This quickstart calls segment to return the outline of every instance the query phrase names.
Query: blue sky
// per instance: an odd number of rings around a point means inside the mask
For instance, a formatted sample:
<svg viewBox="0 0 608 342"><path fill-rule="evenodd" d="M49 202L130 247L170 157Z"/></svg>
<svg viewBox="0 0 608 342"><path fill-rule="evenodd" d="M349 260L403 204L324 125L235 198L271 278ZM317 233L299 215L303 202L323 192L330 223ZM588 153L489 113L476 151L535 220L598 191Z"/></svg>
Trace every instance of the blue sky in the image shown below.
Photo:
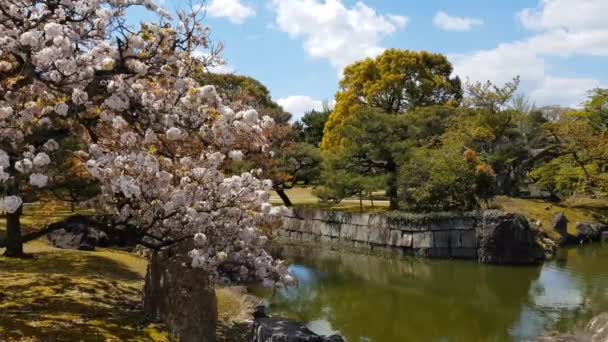
<svg viewBox="0 0 608 342"><path fill-rule="evenodd" d="M581 103L589 89L608 85L608 23L604 16L608 11L608 0L519 0L499 1L477 0L399 0L369 0L361 1L339 0L208 0L206 22L212 29L212 38L225 44L224 57L228 64L219 70L255 77L269 88L274 99L297 116L310 109L319 107L322 100L332 100L337 89L340 73L344 66L357 60L376 55L386 48L424 50L446 54L455 66L455 72L464 78L502 83L517 75L522 77L521 90L539 105L555 104L573 107ZM158 4L170 11L181 6L185 2L166 0ZM130 13L130 20L145 20L148 16L138 12Z"/></svg>

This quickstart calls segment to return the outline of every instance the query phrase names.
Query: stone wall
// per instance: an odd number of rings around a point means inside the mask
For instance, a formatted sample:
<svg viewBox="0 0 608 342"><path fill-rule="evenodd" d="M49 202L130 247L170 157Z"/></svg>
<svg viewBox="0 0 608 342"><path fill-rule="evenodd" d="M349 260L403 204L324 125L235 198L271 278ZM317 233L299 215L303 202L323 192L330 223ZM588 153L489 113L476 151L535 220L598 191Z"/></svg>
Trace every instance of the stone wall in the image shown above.
<svg viewBox="0 0 608 342"><path fill-rule="evenodd" d="M282 228L275 231L275 235L280 239L312 243L319 242L338 247L361 249L377 252L388 253L399 255L412 255L435 258L447 258L476 259L478 242L476 228L482 217L475 215L463 215L459 217L439 217L432 220L416 220L392 217L387 215L379 214L354 213L327 211L308 208L292 208L285 217Z"/></svg>

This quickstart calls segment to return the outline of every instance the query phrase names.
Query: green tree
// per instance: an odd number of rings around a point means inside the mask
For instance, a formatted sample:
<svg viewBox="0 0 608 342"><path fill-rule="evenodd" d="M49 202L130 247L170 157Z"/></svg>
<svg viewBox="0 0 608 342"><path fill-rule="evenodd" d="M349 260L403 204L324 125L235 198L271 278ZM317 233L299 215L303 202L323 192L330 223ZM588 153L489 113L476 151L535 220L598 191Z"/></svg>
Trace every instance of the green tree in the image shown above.
<svg viewBox="0 0 608 342"><path fill-rule="evenodd" d="M373 177L384 176L386 193L390 201L390 209L398 209L397 175L401 154L408 149L411 142L407 139L408 135L407 117L402 115L397 116L388 114L377 108L370 108L353 114L346 124L340 127L338 132L343 138L343 144L338 148L323 152L324 158L324 170L323 177L326 187L333 187L335 183L330 180L329 176L337 172L342 172Z"/></svg>
<svg viewBox="0 0 608 342"><path fill-rule="evenodd" d="M424 51L418 52L405 50L389 49L374 59L370 58L355 63L345 68L339 91L336 95L336 106L329 118L326 125L323 139L322 148L329 149L340 144L343 136L339 134L339 127L345 123L349 117L366 108L377 108L386 113L401 114L419 107L448 104L455 106L459 104L462 97L461 83L459 77L452 77L453 67L444 55L431 53Z"/></svg>
<svg viewBox="0 0 608 342"><path fill-rule="evenodd" d="M90 199L99 194L99 187L98 183L90 174L86 167L86 159L81 156L82 152L87 146L74 136L64 138L61 143L62 149L55 153L55 157L52 161L52 167L49 172L52 182L50 186L45 190L51 193L56 198L61 201L69 203L72 212L74 212L77 204Z"/></svg>
<svg viewBox="0 0 608 342"><path fill-rule="evenodd" d="M494 182L494 173L490 165L482 162L473 150L465 149L458 145L443 145L438 147L420 147L413 150L409 157L407 162L402 165L400 175L401 198L405 209L416 211L472 210L480 207L481 202L486 202L494 196L493 186Z"/></svg>
<svg viewBox="0 0 608 342"><path fill-rule="evenodd" d="M314 146L319 147L323 138L323 133L325 125L331 113L331 109L327 108L322 111L313 110L305 114L301 119L301 121L295 123L300 126L303 141Z"/></svg>

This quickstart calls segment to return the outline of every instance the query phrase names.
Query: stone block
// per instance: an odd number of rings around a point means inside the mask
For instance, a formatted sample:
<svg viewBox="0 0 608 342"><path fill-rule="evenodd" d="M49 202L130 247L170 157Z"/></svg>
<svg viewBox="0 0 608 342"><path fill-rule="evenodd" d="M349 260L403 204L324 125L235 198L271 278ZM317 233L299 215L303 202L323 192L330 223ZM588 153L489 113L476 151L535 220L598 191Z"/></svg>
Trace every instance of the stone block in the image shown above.
<svg viewBox="0 0 608 342"><path fill-rule="evenodd" d="M451 245L451 232L449 231L436 231L432 232L433 235L434 247L439 248L449 248Z"/></svg>
<svg viewBox="0 0 608 342"><path fill-rule="evenodd" d="M301 222L299 226L300 226L300 231L304 233L313 233L313 226L315 221L309 220L303 221L305 220L298 220Z"/></svg>
<svg viewBox="0 0 608 342"><path fill-rule="evenodd" d="M312 223L312 228L311 230L314 235L330 235L328 234L324 234L323 230L325 225L326 224L322 221L318 220L313 220Z"/></svg>
<svg viewBox="0 0 608 342"><path fill-rule="evenodd" d="M465 230L461 232L461 247L464 248L476 248L478 243L477 239L477 235L475 230Z"/></svg>
<svg viewBox="0 0 608 342"><path fill-rule="evenodd" d="M401 241L402 236L402 232L399 230L390 230L390 245L393 246L399 246Z"/></svg>
<svg viewBox="0 0 608 342"><path fill-rule="evenodd" d="M369 215L367 226L372 227L380 227L387 228L388 226L388 222L386 216L378 214L371 214L373 215Z"/></svg>
<svg viewBox="0 0 608 342"><path fill-rule="evenodd" d="M352 213L348 222L351 224L355 225L368 226L370 222L370 214L359 214L353 213L353 215Z"/></svg>
<svg viewBox="0 0 608 342"><path fill-rule="evenodd" d="M449 230L450 236L450 246L452 249L457 248L462 248L461 231L459 230L451 230L450 232Z"/></svg>
<svg viewBox="0 0 608 342"><path fill-rule="evenodd" d="M370 226L369 242L372 243L383 245L389 245L390 243L390 231L387 227L383 226L372 226L371 228Z"/></svg>
<svg viewBox="0 0 608 342"><path fill-rule="evenodd" d="M343 219L343 214L342 212L334 211L325 211L321 212L323 213L321 220L322 220L328 223L341 223Z"/></svg>
<svg viewBox="0 0 608 342"><path fill-rule="evenodd" d="M428 231L430 232L419 232L413 233L412 246L413 248L420 249L425 248L429 248L433 247L433 239L432 232Z"/></svg>
<svg viewBox="0 0 608 342"><path fill-rule="evenodd" d="M369 242L370 228L367 226L357 226L357 230L355 238L356 241L368 243Z"/></svg>
<svg viewBox="0 0 608 342"><path fill-rule="evenodd" d="M290 239L296 241L301 241L302 232L291 231L290 234Z"/></svg>
<svg viewBox="0 0 608 342"><path fill-rule="evenodd" d="M403 232L399 246L402 247L410 248L412 247L413 239L413 234L411 233Z"/></svg>
<svg viewBox="0 0 608 342"><path fill-rule="evenodd" d="M330 236L333 237L339 237L342 225L341 223L328 223L328 225L330 229Z"/></svg>
<svg viewBox="0 0 608 342"><path fill-rule="evenodd" d="M355 239L357 233L357 229L358 227L352 224L346 223L341 226L340 233L340 238L348 240L355 240Z"/></svg>
<svg viewBox="0 0 608 342"><path fill-rule="evenodd" d="M301 240L301 241L306 242L310 242L314 241L314 235L310 233L302 233Z"/></svg>

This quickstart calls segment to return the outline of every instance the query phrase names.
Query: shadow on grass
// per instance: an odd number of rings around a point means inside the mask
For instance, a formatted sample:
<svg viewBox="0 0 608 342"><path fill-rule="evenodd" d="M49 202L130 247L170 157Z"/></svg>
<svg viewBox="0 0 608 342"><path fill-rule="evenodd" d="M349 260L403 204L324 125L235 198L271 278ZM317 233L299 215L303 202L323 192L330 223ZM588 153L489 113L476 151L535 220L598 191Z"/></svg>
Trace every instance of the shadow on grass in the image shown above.
<svg viewBox="0 0 608 342"><path fill-rule="evenodd" d="M168 335L156 327L148 324L141 310L140 300L143 281L140 274L130 269L124 264L95 254L75 251L55 251L35 254L35 258L30 260L17 260L0 257L0 340L71 341L168 341Z"/></svg>
<svg viewBox="0 0 608 342"><path fill-rule="evenodd" d="M222 342L251 341L252 324L247 322L231 323L224 322L220 321L217 326L217 342Z"/></svg>

